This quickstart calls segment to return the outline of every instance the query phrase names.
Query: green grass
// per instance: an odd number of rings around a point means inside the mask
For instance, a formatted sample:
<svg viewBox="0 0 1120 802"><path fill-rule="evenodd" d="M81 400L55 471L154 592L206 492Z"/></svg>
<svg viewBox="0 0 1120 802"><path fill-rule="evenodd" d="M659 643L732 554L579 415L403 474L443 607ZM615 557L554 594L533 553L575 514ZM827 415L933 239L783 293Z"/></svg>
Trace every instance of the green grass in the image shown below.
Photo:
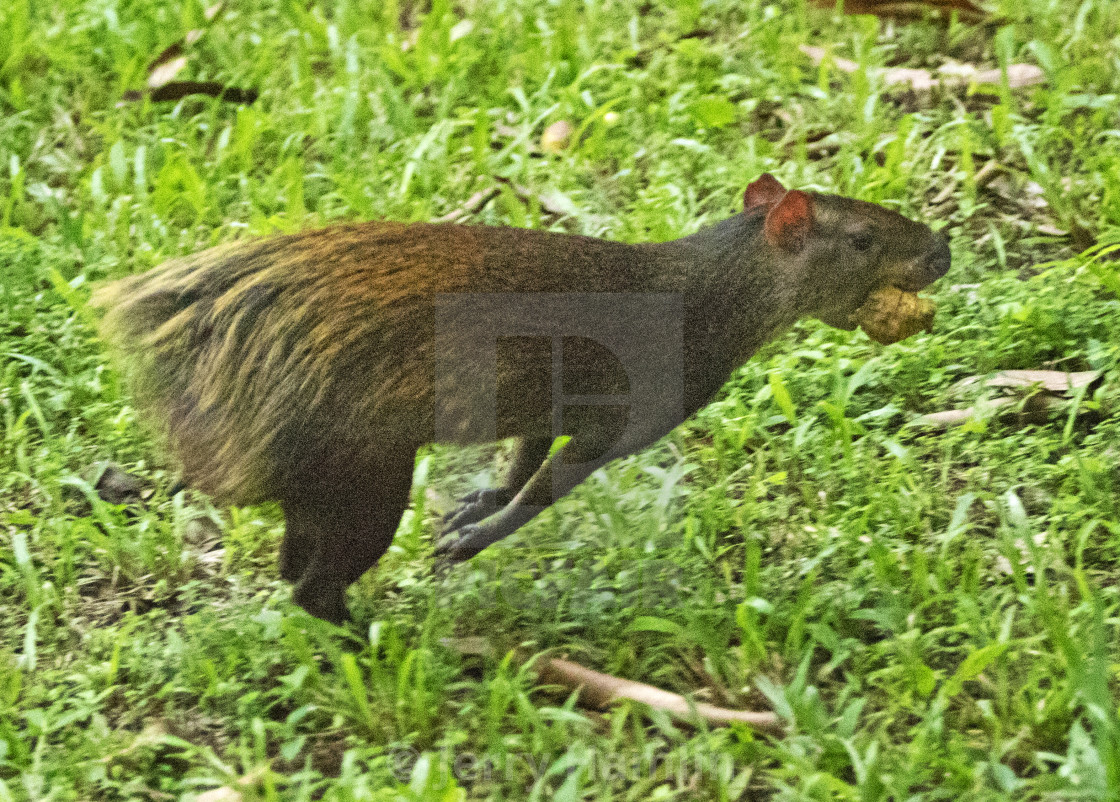
<svg viewBox="0 0 1120 802"><path fill-rule="evenodd" d="M1096 800L1120 798L1120 594L1120 272L1115 261L1077 256L1078 242L1120 242L1120 6L1110 0L996 0L1004 28L920 22L904 26L754 0L433 2L233 3L190 52L182 77L260 89L249 108L201 98L116 106L157 53L203 21L201 2L6 0L0 17L0 799L176 799L225 786L248 799ZM717 402L653 449L600 473L514 538L440 580L430 579L431 489L447 496L485 480L480 453L433 448L419 464L415 504L385 561L350 594L357 624L342 632L296 611L274 565L283 519L274 507L217 511L193 493L169 498L175 467L152 445L93 334L84 304L89 284L223 241L351 219L431 220L503 177L530 190L528 199L507 187L474 221L546 227L634 241L675 237L735 212L747 182L766 169L790 184L879 201L938 226L953 241L954 269L932 292L940 304L936 331L890 347L805 322L739 371ZM624 704L605 714L584 711L510 660L458 657L440 639L484 634L500 648L559 649L589 666L733 706L775 708L789 723L788 737L768 740L741 729L697 730ZM1066 408L1032 424L984 411L966 426L939 434L908 425L916 415L962 405L956 381L1003 368L1099 369L1104 379ZM915 98L889 91L875 75L812 67L797 46L822 45L865 66L935 67L948 58L990 67L1029 61L1046 71L1043 86ZM116 507L97 498L90 466L109 458L141 478L145 503ZM565 118L581 135L562 156L537 152L540 131ZM988 161L999 163L1004 183L976 180Z"/></svg>

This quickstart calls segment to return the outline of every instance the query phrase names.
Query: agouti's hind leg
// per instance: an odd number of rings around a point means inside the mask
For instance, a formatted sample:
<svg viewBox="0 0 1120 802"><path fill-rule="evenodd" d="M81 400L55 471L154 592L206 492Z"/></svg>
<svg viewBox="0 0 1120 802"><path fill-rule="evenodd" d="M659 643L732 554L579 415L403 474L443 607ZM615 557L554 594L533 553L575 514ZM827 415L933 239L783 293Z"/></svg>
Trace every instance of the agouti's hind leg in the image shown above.
<svg viewBox="0 0 1120 802"><path fill-rule="evenodd" d="M368 484L346 483L312 504L303 505L296 515L296 520L305 523L315 549L294 590L293 600L311 614L335 623L344 622L348 617L345 601L345 589L375 564L391 544L401 517L408 503L414 462L409 459L390 470L382 470L368 476ZM293 545L305 545L308 539L301 532Z"/></svg>
<svg viewBox="0 0 1120 802"><path fill-rule="evenodd" d="M305 517L305 508L298 504L282 503L285 519L285 533L279 550L279 572L281 577L288 582L297 583L314 556L316 545L316 533Z"/></svg>

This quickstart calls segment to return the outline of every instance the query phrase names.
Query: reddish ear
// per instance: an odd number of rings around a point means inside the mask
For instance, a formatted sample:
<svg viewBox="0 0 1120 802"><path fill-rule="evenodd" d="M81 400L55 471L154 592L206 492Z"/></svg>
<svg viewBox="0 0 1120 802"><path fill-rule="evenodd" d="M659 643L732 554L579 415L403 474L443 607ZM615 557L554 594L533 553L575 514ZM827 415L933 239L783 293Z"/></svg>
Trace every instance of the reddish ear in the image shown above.
<svg viewBox="0 0 1120 802"><path fill-rule="evenodd" d="M777 204L788 191L770 173L765 173L748 185L744 195L744 212L749 213L760 207Z"/></svg>
<svg viewBox="0 0 1120 802"><path fill-rule="evenodd" d="M789 251L798 251L802 246L811 228L814 218L814 208L811 196L802 191L793 190L786 193L779 203L770 210L766 218L764 226L765 235L770 242Z"/></svg>

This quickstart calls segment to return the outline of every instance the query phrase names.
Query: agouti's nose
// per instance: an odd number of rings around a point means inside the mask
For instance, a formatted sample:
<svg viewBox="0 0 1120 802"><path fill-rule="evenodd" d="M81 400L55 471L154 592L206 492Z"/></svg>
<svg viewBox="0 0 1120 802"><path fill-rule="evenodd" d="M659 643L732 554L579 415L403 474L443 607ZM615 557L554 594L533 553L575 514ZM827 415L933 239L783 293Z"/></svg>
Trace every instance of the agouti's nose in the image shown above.
<svg viewBox="0 0 1120 802"><path fill-rule="evenodd" d="M935 242L929 253L924 267L928 275L928 281L933 281L945 275L949 270L951 263L951 253L948 243L943 236L934 234Z"/></svg>

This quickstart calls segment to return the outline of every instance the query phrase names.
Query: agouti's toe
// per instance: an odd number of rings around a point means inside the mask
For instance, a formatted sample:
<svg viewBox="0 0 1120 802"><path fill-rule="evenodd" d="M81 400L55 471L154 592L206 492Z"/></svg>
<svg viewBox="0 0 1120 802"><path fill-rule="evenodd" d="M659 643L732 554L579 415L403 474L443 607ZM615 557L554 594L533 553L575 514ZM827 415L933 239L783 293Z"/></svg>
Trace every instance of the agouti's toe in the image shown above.
<svg viewBox="0 0 1120 802"><path fill-rule="evenodd" d="M443 533L447 534L463 530L467 526L479 522L501 510L510 500L510 492L499 489L487 489L474 492L463 498L459 507L443 519Z"/></svg>
<svg viewBox="0 0 1120 802"><path fill-rule="evenodd" d="M293 601L311 615L337 625L342 625L350 620L349 612L346 606L344 587L333 585L329 587L312 587L302 581L296 587L293 593Z"/></svg>
<svg viewBox="0 0 1120 802"><path fill-rule="evenodd" d="M452 534L444 538L437 546L435 550L437 572L444 572L454 565L466 561L481 550L470 545L473 533L479 528L474 524L468 524L458 529Z"/></svg>

